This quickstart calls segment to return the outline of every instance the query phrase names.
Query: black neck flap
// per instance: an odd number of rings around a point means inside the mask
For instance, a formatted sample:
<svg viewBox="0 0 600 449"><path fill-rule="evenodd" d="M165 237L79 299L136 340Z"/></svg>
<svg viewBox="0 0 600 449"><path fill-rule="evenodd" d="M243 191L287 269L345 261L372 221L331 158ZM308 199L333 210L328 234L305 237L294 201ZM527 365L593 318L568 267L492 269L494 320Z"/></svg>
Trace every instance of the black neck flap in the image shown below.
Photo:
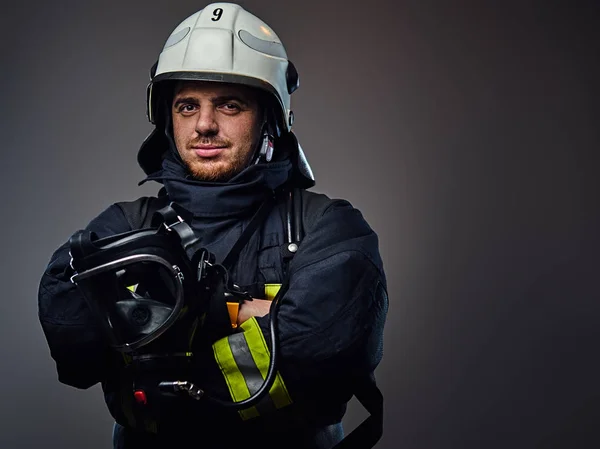
<svg viewBox="0 0 600 449"><path fill-rule="evenodd" d="M243 231L241 236L234 244L222 262L222 264L227 270L231 270L234 262L238 257L241 251L254 233L266 218L272 209L276 202L277 194L273 191L263 202L257 210L247 226Z"/></svg>

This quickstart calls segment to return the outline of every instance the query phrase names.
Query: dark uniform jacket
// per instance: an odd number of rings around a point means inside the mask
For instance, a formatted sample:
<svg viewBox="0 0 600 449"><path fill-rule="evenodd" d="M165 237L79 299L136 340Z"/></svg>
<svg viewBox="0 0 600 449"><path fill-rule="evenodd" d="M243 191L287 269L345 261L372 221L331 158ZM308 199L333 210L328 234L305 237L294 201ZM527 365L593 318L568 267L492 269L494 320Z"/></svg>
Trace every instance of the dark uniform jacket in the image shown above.
<svg viewBox="0 0 600 449"><path fill-rule="evenodd" d="M279 361L279 387L285 391L285 400L270 412L253 413L243 419L239 412L211 407L192 401L164 419L157 436L135 424L125 411L130 391L122 389L118 359L109 347L82 295L72 282L68 241L54 252L41 279L39 290L39 316L61 383L84 389L101 382L110 413L126 431L128 444L121 447L153 447L151 442L162 441L155 447L183 447L208 448L213 446L223 448L256 441L262 447L329 447L340 438L340 423L348 400L352 397L354 379L374 371L382 356L383 327L387 311L386 281L378 247L378 238L358 210L345 200L336 200L302 189L302 205L305 235L289 265L289 287L281 299L278 312ZM206 248L220 261L225 257L267 194L282 186L290 177L291 165L288 160L251 166L227 183L203 183L190 179L176 158L166 157L161 172L149 178L164 185L160 192L193 213L192 226ZM235 283L257 298L264 298L269 285L283 283L285 267L282 248L286 246L285 206L283 202L273 208L262 225L246 244L230 272ZM232 389L224 368L212 351L206 351L199 363L197 382L216 396L231 399ZM120 204L114 203L95 218L86 226L100 237L126 232L131 228ZM251 320L270 346L268 315Z"/></svg>

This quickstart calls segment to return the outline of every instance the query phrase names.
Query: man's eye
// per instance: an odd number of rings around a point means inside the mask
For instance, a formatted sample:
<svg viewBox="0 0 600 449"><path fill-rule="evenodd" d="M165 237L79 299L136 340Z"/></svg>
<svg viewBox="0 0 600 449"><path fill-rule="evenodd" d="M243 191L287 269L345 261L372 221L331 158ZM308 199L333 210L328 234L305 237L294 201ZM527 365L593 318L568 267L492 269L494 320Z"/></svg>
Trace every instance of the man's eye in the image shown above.
<svg viewBox="0 0 600 449"><path fill-rule="evenodd" d="M181 112L191 112L195 110L195 105L190 104L186 104L181 106L180 109Z"/></svg>
<svg viewBox="0 0 600 449"><path fill-rule="evenodd" d="M222 105L223 108L228 111L236 111L240 109L240 108L237 104L231 103L226 103Z"/></svg>

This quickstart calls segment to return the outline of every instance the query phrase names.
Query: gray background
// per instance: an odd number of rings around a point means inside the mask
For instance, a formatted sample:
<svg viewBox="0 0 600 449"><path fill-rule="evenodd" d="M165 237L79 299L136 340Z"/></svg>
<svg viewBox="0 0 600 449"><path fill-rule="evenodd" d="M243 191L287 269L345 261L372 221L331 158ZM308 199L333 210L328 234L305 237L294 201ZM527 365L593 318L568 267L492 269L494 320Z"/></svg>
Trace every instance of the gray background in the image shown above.
<svg viewBox="0 0 600 449"><path fill-rule="evenodd" d="M352 201L380 235L381 251L389 278L390 305L384 359L377 373L386 400L385 433L377 448L546 448L599 447L600 397L598 352L599 246L598 175L599 126L599 2L416 2L374 0L355 5L313 0L294 2L253 0L242 4L277 30L300 73L300 88L292 97L296 118L295 129L317 177L315 190ZM110 203L157 192L157 183L136 187L143 175L134 158L140 144L151 128L145 117L145 91L149 70L172 28L204 4L190 1L44 2L39 0L16 2L2 13L1 125L2 147L2 300L0 304L0 447L8 449L41 447L109 449L111 421L97 387L82 391L59 384L37 317L37 285L52 251ZM350 429L366 415L355 402L346 420Z"/></svg>

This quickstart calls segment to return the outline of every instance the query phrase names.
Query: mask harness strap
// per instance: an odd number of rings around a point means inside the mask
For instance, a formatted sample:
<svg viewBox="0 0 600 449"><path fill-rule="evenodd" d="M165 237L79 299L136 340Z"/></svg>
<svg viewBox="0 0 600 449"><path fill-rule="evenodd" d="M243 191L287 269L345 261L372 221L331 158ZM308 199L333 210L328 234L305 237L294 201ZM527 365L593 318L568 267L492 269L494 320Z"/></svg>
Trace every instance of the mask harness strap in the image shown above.
<svg viewBox="0 0 600 449"><path fill-rule="evenodd" d="M191 221L191 214L173 201L166 206L153 213L152 223L154 227L160 225L165 227L166 231L173 231L177 233L181 244L189 259L192 260L197 250L198 239L191 227L187 224Z"/></svg>

